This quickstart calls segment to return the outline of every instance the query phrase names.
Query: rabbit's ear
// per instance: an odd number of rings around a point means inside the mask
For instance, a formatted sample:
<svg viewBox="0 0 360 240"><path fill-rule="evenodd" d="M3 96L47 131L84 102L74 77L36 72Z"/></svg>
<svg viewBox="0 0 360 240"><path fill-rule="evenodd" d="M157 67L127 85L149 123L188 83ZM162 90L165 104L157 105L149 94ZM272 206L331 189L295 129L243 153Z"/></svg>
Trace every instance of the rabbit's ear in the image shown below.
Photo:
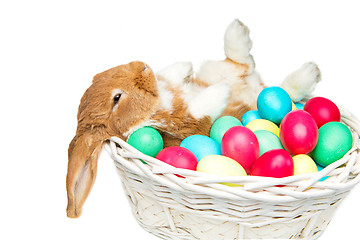
<svg viewBox="0 0 360 240"><path fill-rule="evenodd" d="M76 135L71 142L69 146L68 156L69 160L68 165L68 170L66 184L68 200L67 211L67 216L71 218L78 218L81 214L82 207L95 181L97 170L97 162L105 141L96 139L95 136L85 132L81 136Z"/></svg>

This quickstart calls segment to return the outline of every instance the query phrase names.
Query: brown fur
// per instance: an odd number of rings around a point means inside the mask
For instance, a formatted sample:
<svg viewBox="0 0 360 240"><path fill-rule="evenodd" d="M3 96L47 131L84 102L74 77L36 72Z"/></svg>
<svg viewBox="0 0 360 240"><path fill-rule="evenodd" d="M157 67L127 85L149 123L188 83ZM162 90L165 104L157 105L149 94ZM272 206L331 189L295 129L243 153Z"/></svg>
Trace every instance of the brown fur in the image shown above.
<svg viewBox="0 0 360 240"><path fill-rule="evenodd" d="M205 82L204 80L200 79L197 77L193 77L191 78L190 78L188 82L191 82L199 86L204 87L208 87L210 86L209 83Z"/></svg>
<svg viewBox="0 0 360 240"><path fill-rule="evenodd" d="M151 69L145 64L141 62L132 62L128 64L118 66L98 74L94 78L92 84L85 92L79 105L77 118L78 122L76 133L69 146L68 153L68 169L66 183L68 201L67 210L67 215L72 218L80 216L83 205L94 183L96 177L98 157L106 141L113 136L121 137L125 141L131 132L142 126L147 125L157 128L163 137L165 147L177 145L186 137L197 134L209 135L210 129L214 120L209 115L213 117L229 115L240 119L245 112L256 108L256 101L257 95L265 86L254 70L253 57L249 54L247 63L237 62L229 58L217 62L209 61L209 64L202 68L202 72L197 77L191 76L191 71L185 72L184 80L178 75L182 83L174 82L179 86L170 86L171 82L159 76L155 76ZM185 83L203 90L213 84L219 83L229 87L229 96L226 88L218 95L223 98L218 107L219 112L215 111L210 114L206 107L204 113L199 110L206 105L191 105L193 111L200 111L198 120L191 114L185 101L191 101L194 96L184 96L185 92L181 85ZM166 95L162 95L168 91L172 94L171 109L166 109L168 104L161 103L162 99L171 99ZM243 24L236 20L231 24L238 24L238 31L246 30ZM167 91L159 92L160 80ZM115 102L113 97L117 94L121 94L119 101ZM208 99L212 100L212 95L208 95ZM218 97L216 91L214 98ZM208 89L213 90L217 86ZM195 116L198 112L193 112Z"/></svg>
<svg viewBox="0 0 360 240"><path fill-rule="evenodd" d="M210 128L212 123L211 119L208 117L204 117L200 119L196 119L189 114L187 107L184 101L180 95L181 92L175 88L171 89L174 94L174 96L172 104L174 109L171 113L165 110L161 110L157 111L151 119L157 122L165 122L164 126L157 127L160 131L169 133L172 136L181 140L191 135L198 134L206 135L210 132ZM164 138L164 142L168 141ZM169 144L164 143L168 146Z"/></svg>
<svg viewBox="0 0 360 240"><path fill-rule="evenodd" d="M133 62L128 64L119 66L108 70L95 76L92 85L87 89L82 98L79 106L77 119L78 123L76 134L69 146L69 156L67 180L66 182L68 197L67 215L70 217L78 217L81 213L81 209L84 202L88 195L95 180L97 168L97 159L105 141L112 136L118 136L125 139L122 134L146 119L158 108L159 102L158 91L155 77L153 73L150 69L144 70L145 64L141 62ZM113 89L121 89L123 93L117 107L113 110L114 104L111 96Z"/></svg>
<svg viewBox="0 0 360 240"><path fill-rule="evenodd" d="M159 109L160 101L156 78L147 65L141 62L133 62L118 66L96 75L91 86L86 91L82 97L78 112L78 125L76 134L69 147L69 158L67 180L67 189L68 197L67 216L72 217L80 216L82 207L91 189L96 177L98 156L106 140L113 136L117 136L126 141L126 135L131 129L146 121L151 121L158 130L162 134L165 146L179 145L180 141L188 136L196 134L209 135L213 119L208 116L197 119L190 114L179 89L169 86L168 89L174 94L171 112L165 109ZM251 107L239 102L231 102L224 113L240 118ZM122 92L121 98L115 107L112 95L116 89ZM210 86L203 80L192 78L187 80L202 87ZM239 80L246 76L247 64L238 64L241 71L244 75L239 76ZM227 58L230 63L237 64Z"/></svg>
<svg viewBox="0 0 360 240"><path fill-rule="evenodd" d="M67 180L67 188L68 198L67 215L72 218L80 216L82 207L90 191L95 180L97 168L97 160L100 152L106 140L113 136L117 136L126 140L125 134L132 128L148 120L162 124L157 127L163 137L165 146L179 145L180 141L186 137L195 134L201 134L205 135L209 133L212 121L208 116L201 119L196 119L190 115L179 91L175 88L169 89L174 93L173 106L173 110L171 113L165 110L158 110L160 102L156 79L152 71L143 62L131 62L131 63L115 67L95 76L92 84L86 91L82 97L78 112L78 125L76 134L69 146L69 156ZM117 107L114 107L112 96L114 89L118 89L122 91L122 95L118 103Z"/></svg>
<svg viewBox="0 0 360 240"><path fill-rule="evenodd" d="M242 77L242 78L247 76L249 72L249 65L244 63L240 63L236 62L229 58L226 58L224 61L232 64L241 71L238 72L243 72L241 73L243 74L238 77Z"/></svg>

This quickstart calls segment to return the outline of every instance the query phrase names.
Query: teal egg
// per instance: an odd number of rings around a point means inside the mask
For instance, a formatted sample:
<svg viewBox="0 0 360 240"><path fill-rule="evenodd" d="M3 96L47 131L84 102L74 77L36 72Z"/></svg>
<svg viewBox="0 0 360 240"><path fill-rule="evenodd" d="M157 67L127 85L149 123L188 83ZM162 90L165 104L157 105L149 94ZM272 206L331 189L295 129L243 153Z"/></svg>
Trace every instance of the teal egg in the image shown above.
<svg viewBox="0 0 360 240"><path fill-rule="evenodd" d="M258 140L260 148L260 156L264 153L270 150L277 149L284 149L281 143L280 138L273 133L269 131L263 130L258 130L254 132Z"/></svg>
<svg viewBox="0 0 360 240"><path fill-rule="evenodd" d="M277 124L279 124L286 114L292 110L292 101L288 93L283 89L279 87L269 87L262 90L259 95L257 101L257 108L261 117Z"/></svg>
<svg viewBox="0 0 360 240"><path fill-rule="evenodd" d="M312 155L317 164L325 167L338 160L344 156L352 147L352 136L351 132L348 127L344 124L340 122L329 122L320 127L319 131L319 136L317 144L315 148L312 153Z"/></svg>
<svg viewBox="0 0 360 240"><path fill-rule="evenodd" d="M316 165L319 172L325 168L317 164ZM320 179L319 180L319 181L323 181L327 179L329 176L325 176Z"/></svg>
<svg viewBox="0 0 360 240"><path fill-rule="evenodd" d="M304 105L300 103L295 103L296 108L300 110L303 110L304 109Z"/></svg>
<svg viewBox="0 0 360 240"><path fill-rule="evenodd" d="M193 135L186 138L181 142L180 147L183 147L191 151L197 158L199 162L202 158L203 158L209 155L221 155L221 148L220 144L213 139L209 137L202 135Z"/></svg>
<svg viewBox="0 0 360 240"><path fill-rule="evenodd" d="M258 111L256 110L252 110L247 112L242 116L241 120L244 126L245 126L250 122L253 120L260 119L261 119L261 117Z"/></svg>
<svg viewBox="0 0 360 240"><path fill-rule="evenodd" d="M155 129L151 127L142 127L131 134L127 140L128 144L132 146L141 152L149 156L154 157L163 149L163 141L162 137L159 132Z"/></svg>
<svg viewBox="0 0 360 240"><path fill-rule="evenodd" d="M220 144L221 144L221 142L222 138L226 131L232 127L237 126L242 126L242 125L241 121L234 117L230 116L223 116L216 120L213 124L210 131L210 137Z"/></svg>

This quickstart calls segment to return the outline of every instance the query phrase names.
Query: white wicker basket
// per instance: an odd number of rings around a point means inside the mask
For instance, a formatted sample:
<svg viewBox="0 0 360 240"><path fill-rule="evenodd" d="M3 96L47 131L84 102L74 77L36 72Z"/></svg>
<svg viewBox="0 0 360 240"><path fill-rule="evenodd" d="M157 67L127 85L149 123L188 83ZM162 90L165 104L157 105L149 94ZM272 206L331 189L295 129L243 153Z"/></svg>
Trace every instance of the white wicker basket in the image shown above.
<svg viewBox="0 0 360 240"><path fill-rule="evenodd" d="M211 176L207 174L193 171L175 168L149 156L144 155L117 137L111 137L107 148L115 163L134 215L139 223L144 229L157 236L164 239L202 239L206 240L217 239L289 239L294 238L317 239L325 229L332 218L335 211L349 192L360 180L360 174L359 139L360 129L358 121L346 109L341 108L342 120L351 129L353 136L353 147L343 158L330 165L319 172L282 178L270 178L250 176L242 177L229 177ZM226 182L240 183L242 187L230 187L219 183ZM317 181L325 176L330 176L324 181ZM182 179L173 174L179 174L186 177ZM145 160L148 164L141 163L140 159Z"/></svg>

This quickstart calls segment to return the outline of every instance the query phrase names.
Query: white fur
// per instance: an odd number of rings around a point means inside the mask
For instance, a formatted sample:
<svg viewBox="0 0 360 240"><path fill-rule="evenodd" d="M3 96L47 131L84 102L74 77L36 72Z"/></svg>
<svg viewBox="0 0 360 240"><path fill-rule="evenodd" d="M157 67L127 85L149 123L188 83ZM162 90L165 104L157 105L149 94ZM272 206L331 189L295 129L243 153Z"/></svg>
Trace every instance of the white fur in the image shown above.
<svg viewBox="0 0 360 240"><path fill-rule="evenodd" d="M201 80L211 85L214 84L222 82L226 83L230 85L236 82L238 82L240 76L244 74L245 73L243 69L238 67L234 64L228 62L220 61L205 61L207 62L203 63L197 74L197 77Z"/></svg>
<svg viewBox="0 0 360 240"><path fill-rule="evenodd" d="M261 83L261 78L258 72L254 72L254 73L246 77L245 80L251 90L251 91L256 97L256 99L258 95L264 88Z"/></svg>
<svg viewBox="0 0 360 240"><path fill-rule="evenodd" d="M249 65L249 71L252 72L254 68L254 62L252 57L249 52L252 46L252 42L249 36L249 28L237 19L235 19L228 27L225 33L224 40L224 50L227 57L236 62L241 63L245 63Z"/></svg>
<svg viewBox="0 0 360 240"><path fill-rule="evenodd" d="M167 88L168 83L167 83L163 81L158 81L158 87L161 104L159 109L163 109L166 110L171 113L173 109L173 105L172 104L174 96L172 92L169 90Z"/></svg>
<svg viewBox="0 0 360 240"><path fill-rule="evenodd" d="M261 79L258 73L254 71L254 73L244 78L244 80L243 81L247 84L236 84L231 88L233 101L238 101L242 102L246 105L250 106L252 109L256 109L256 104L258 95L264 88L261 84Z"/></svg>
<svg viewBox="0 0 360 240"><path fill-rule="evenodd" d="M210 116L213 121L218 118L226 106L230 91L230 86L225 83L219 83L204 89L189 102L189 111L195 118L199 119L205 116Z"/></svg>
<svg viewBox="0 0 360 240"><path fill-rule="evenodd" d="M304 64L297 70L287 76L281 85L282 88L287 91L294 102L297 102L301 100L306 96L310 94L315 88L318 82L321 81L321 76L320 71L317 65L313 62L309 62Z"/></svg>
<svg viewBox="0 0 360 240"><path fill-rule="evenodd" d="M193 74L193 70L192 63L190 62L179 62L168 66L157 73L157 75L161 76L162 78L171 84L171 86L178 86L183 84L185 80L186 79Z"/></svg>
<svg viewBox="0 0 360 240"><path fill-rule="evenodd" d="M184 101L184 104L188 106L194 97L198 95L203 89L204 91L204 87L198 85L191 82L189 83L185 83L183 87L182 88L182 97Z"/></svg>

